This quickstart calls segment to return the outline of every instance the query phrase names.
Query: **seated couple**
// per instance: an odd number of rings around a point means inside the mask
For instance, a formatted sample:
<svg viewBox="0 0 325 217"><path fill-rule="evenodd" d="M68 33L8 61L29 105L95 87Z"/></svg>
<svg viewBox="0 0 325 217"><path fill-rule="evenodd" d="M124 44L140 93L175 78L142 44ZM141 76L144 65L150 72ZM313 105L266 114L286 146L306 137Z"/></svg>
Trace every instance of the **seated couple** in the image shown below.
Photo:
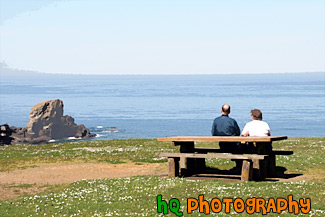
<svg viewBox="0 0 325 217"><path fill-rule="evenodd" d="M212 127L212 136L241 136L239 135L246 136L270 136L270 130L269 126L266 122L262 121L262 113L260 110L256 109L251 110L251 115L252 121L248 122L245 126L241 134L240 135L240 130L236 120L229 117L230 111L230 106L227 104L223 104L221 111L222 115L214 120ZM252 144L246 144L242 145L241 143L225 142L220 142L219 145L222 150L226 152L235 153L253 153L254 149ZM273 150L271 144L267 149L269 151ZM239 163L236 161L237 168Z"/></svg>
<svg viewBox="0 0 325 217"><path fill-rule="evenodd" d="M221 111L222 115L214 120L212 128L212 135L215 136L239 136L240 134L240 130L236 121L233 119L229 117L230 111L230 107L228 104L224 104L222 107ZM247 123L244 128L241 134L243 136L270 136L270 130L269 126L266 122L262 121L262 113L261 111L257 109L253 109L252 111L251 109L251 115L252 121Z"/></svg>

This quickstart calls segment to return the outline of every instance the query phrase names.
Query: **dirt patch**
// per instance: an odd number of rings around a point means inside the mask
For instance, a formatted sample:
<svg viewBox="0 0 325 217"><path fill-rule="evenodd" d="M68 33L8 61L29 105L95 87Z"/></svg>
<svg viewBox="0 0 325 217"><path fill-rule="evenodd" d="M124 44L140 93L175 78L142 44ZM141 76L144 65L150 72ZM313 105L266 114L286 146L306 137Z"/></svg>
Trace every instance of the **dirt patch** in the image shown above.
<svg viewBox="0 0 325 217"><path fill-rule="evenodd" d="M168 172L168 168L166 163L129 163L119 164L97 163L55 163L51 164L44 164L36 165L36 167L24 169L19 169L7 172L0 172L0 200L12 199L25 194L35 194L43 191L53 185L69 183L85 179L91 179L114 178L127 177L139 175L149 175L166 177ZM278 178L267 179L267 181L292 181L311 180L319 178L311 175L293 174L287 174L287 175L276 177ZM240 175L222 177L219 173L219 176L214 175L210 175L189 177L192 179L216 179L216 178L231 182L240 182ZM323 173L319 176L324 177Z"/></svg>
<svg viewBox="0 0 325 217"><path fill-rule="evenodd" d="M26 187L22 187L18 185L0 185L0 200L12 199L18 197L22 195L31 194L35 194L43 191L47 189L49 187L47 186L40 186L34 185Z"/></svg>
<svg viewBox="0 0 325 217"><path fill-rule="evenodd" d="M68 183L85 179L93 179L112 178L127 177L139 175L159 175L162 173L166 173L166 164L154 163L132 163L118 164L96 163L88 163L68 164L64 163L60 164L49 164L39 165L38 167L16 170L8 172L0 172L0 200L13 198L28 193L34 193L45 190L47 185L52 185Z"/></svg>

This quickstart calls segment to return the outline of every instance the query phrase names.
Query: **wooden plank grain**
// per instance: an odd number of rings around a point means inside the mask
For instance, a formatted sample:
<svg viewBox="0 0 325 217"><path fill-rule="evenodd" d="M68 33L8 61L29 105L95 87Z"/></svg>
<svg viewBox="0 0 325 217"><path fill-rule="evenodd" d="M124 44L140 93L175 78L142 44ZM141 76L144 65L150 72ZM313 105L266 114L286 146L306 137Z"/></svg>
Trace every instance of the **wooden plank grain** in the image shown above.
<svg viewBox="0 0 325 217"><path fill-rule="evenodd" d="M182 158L180 157L193 158L210 158L229 159L248 159L252 160L254 159L259 160L263 160L267 155L246 154L240 155L242 154L225 154L221 153L215 154L206 154L188 153L157 153L156 156L163 157Z"/></svg>
<svg viewBox="0 0 325 217"><path fill-rule="evenodd" d="M248 161L249 160L244 160L243 162L241 176L241 181L246 181L244 182L251 181L253 177L253 167L252 162Z"/></svg>
<svg viewBox="0 0 325 217"><path fill-rule="evenodd" d="M179 163L178 159L174 158L168 158L168 162L169 170L168 177L177 177L179 174Z"/></svg>
<svg viewBox="0 0 325 217"><path fill-rule="evenodd" d="M182 142L267 142L278 141L287 139L287 136L277 136L257 137L252 137L232 136L178 136L174 137L167 137L157 138L157 141L161 141Z"/></svg>

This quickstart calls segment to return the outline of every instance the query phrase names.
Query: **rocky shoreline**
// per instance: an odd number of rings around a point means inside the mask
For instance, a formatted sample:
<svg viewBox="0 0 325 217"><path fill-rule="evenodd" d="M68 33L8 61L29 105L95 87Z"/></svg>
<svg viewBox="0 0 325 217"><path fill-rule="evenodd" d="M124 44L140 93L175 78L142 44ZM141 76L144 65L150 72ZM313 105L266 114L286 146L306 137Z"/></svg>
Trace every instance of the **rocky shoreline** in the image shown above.
<svg viewBox="0 0 325 217"><path fill-rule="evenodd" d="M63 116L63 101L59 99L49 100L36 104L31 110L29 116L30 119L26 126L27 127L20 127L10 126L6 124L0 126L1 131L0 134L0 145L21 144L27 143L32 144L37 144L49 142L51 140L63 139L68 137L83 138L89 138L97 136L91 133L88 128L83 125L79 125L75 124L74 120L75 119L68 115Z"/></svg>

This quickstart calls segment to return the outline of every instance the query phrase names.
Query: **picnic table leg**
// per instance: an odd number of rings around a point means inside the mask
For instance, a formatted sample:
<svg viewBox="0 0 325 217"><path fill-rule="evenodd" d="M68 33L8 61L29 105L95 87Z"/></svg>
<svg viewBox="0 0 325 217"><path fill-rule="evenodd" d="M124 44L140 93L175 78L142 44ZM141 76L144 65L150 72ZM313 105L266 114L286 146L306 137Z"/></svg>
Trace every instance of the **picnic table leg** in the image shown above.
<svg viewBox="0 0 325 217"><path fill-rule="evenodd" d="M254 173L254 179L260 180L264 180L266 177L271 175L271 174L275 173L275 161L273 161L273 159L269 157L266 157L265 160L255 160L253 161ZM256 153L260 155L265 155L268 153L267 146L271 143L265 142L254 142L255 152Z"/></svg>
<svg viewBox="0 0 325 217"><path fill-rule="evenodd" d="M253 163L253 179L257 181L258 180L264 180L266 176L266 167L265 160L255 160L254 158Z"/></svg>
<svg viewBox="0 0 325 217"><path fill-rule="evenodd" d="M196 158L195 161L195 167L196 173L200 173L201 171L201 173L206 171L206 167L205 160L207 159L203 158Z"/></svg>
<svg viewBox="0 0 325 217"><path fill-rule="evenodd" d="M253 163L251 161L247 160L243 160L241 176L241 181L251 181L253 177Z"/></svg>
<svg viewBox="0 0 325 217"><path fill-rule="evenodd" d="M175 177L179 176L179 158L168 158L168 162L169 170L168 177Z"/></svg>
<svg viewBox="0 0 325 217"><path fill-rule="evenodd" d="M267 170L267 176L270 177L274 177L276 174L276 156L273 154L269 155L266 159L267 159L267 165L268 163Z"/></svg>
<svg viewBox="0 0 325 217"><path fill-rule="evenodd" d="M184 176L190 176L194 174L195 172L196 159L192 158L187 158L186 161L186 168L181 168L181 175ZM194 153L194 142L174 142L174 145L180 145L180 153Z"/></svg>
<svg viewBox="0 0 325 217"><path fill-rule="evenodd" d="M196 158L195 160L196 166L195 164L196 173L201 173L206 171L206 159L204 158ZM197 150L196 149L196 153L205 154L207 154L207 151Z"/></svg>

